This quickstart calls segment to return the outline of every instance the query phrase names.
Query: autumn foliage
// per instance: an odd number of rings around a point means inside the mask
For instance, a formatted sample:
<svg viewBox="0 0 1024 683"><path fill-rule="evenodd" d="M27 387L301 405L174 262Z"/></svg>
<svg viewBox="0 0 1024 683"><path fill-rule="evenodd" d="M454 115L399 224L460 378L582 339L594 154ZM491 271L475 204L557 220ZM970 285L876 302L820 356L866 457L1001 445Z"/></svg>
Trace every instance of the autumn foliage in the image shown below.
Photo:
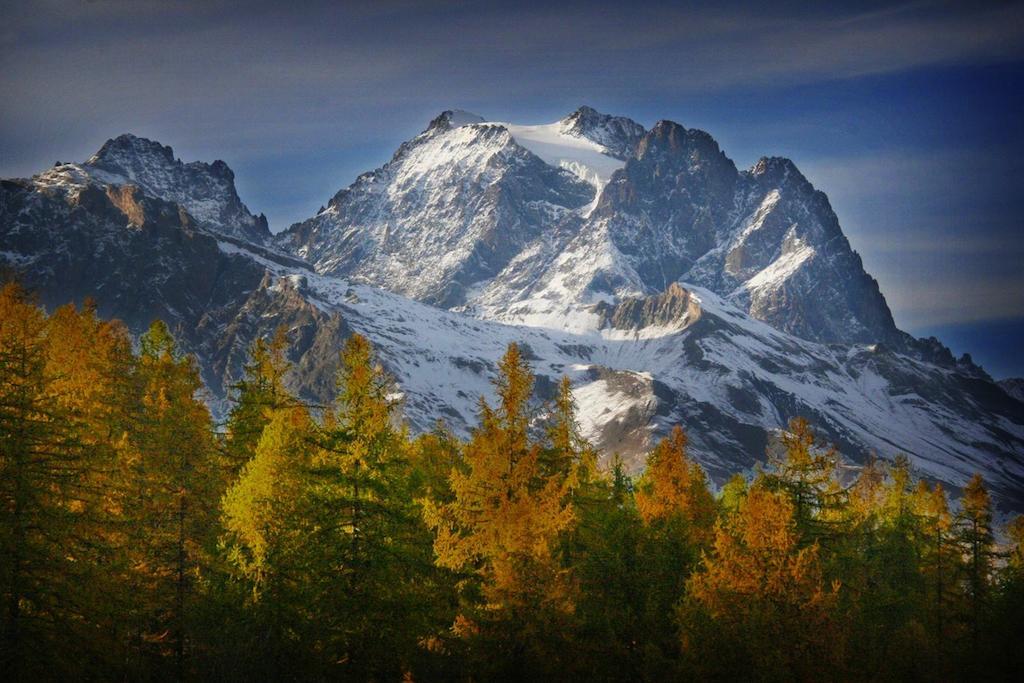
<svg viewBox="0 0 1024 683"><path fill-rule="evenodd" d="M215 423L205 403L197 367L159 320L136 341L120 323L101 320L90 305L45 312L14 284L0 293L0 668L5 680L97 679L352 680L922 680L993 679L1013 677L1024 608L1024 523L1017 517L1001 531L984 480L975 475L951 501L941 487L918 479L905 456L850 466L799 417L778 435L758 468L727 480L718 492L687 450L687 435L680 426L653 446L636 477L614 453L601 458L580 432L568 379L549 402L540 401L523 351L512 344L496 369L493 398L480 400L477 426L463 439L443 427L413 439L401 419L400 394L366 339L354 334L340 351L336 398L330 406L306 406L290 390L288 332L255 342L224 424Z"/></svg>

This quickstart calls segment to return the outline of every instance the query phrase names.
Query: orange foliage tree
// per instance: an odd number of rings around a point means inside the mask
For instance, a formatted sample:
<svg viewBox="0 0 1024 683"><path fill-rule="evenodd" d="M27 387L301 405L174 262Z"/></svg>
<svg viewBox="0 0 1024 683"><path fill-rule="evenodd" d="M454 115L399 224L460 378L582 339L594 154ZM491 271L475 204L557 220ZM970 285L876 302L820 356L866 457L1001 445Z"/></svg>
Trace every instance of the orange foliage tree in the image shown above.
<svg viewBox="0 0 1024 683"><path fill-rule="evenodd" d="M823 675L838 661L839 642L830 613L840 585L824 586L817 544L801 547L794 517L794 505L786 495L754 486L740 503L738 512L716 524L713 551L705 557L702 569L689 580L687 604L684 608L684 622L691 626L703 624L724 652L730 652L731 663L749 671L759 670L767 675L808 679ZM693 633L684 631L684 646L694 646Z"/></svg>

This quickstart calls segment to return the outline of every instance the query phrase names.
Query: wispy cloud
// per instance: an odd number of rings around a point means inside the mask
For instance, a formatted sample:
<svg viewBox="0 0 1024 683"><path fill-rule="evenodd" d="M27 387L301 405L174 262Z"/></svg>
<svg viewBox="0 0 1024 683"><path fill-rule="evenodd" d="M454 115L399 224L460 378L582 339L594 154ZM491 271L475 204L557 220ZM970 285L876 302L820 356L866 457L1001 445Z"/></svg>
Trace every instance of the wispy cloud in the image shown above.
<svg viewBox="0 0 1024 683"><path fill-rule="evenodd" d="M804 165L805 174L821 189L826 191L854 247L859 250L867 268L879 280L899 323L907 328L1024 316L1024 231L1016 205L1020 203L1017 179L1024 170L1024 160L997 151L955 149L903 150L879 154L819 160Z"/></svg>
<svg viewBox="0 0 1024 683"><path fill-rule="evenodd" d="M147 128L184 140L198 148L216 144L241 154L255 142L280 150L315 146L327 136L342 143L374 134L383 125L410 124L410 116L460 102L502 111L510 101L564 95L622 101L653 93L712 93L731 88L765 88L882 73L934 64L1002 61L1024 57L1024 4L915 3L868 13L831 9L755 11L744 5L679 6L673 3L599 3L513 6L503 3L388 3L173 2L108 0L25 3L1 0L4 17L0 146L11 160L25 159L11 137L80 139L102 129Z"/></svg>

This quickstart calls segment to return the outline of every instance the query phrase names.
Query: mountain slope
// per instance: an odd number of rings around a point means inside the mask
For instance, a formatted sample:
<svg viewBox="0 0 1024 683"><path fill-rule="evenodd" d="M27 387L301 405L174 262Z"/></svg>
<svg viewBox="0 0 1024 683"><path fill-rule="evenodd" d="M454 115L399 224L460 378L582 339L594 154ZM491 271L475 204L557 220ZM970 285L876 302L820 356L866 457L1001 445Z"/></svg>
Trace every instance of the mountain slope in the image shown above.
<svg viewBox="0 0 1024 683"><path fill-rule="evenodd" d="M846 239L827 200L787 159L764 158L748 171L739 172L708 133L662 120L649 131L626 118L603 115L585 106L559 122L532 126L487 122L463 113L454 127L442 113L423 134L402 146L390 162L336 195L327 211L289 229L280 242L284 248L309 258L318 271L348 276L448 308L457 308L485 318L521 324L579 329L594 325L593 306L599 302L657 293L675 281L706 287L771 325L806 339L828 342L881 342L908 349L914 342L897 330L885 300ZM496 212L464 189L478 187L486 169L518 178L493 150L507 146L529 160L533 178L550 183L538 170L538 159L592 185L596 192L588 203L582 191L568 197L561 182L551 186L561 193L524 221L513 212ZM519 193L519 206L536 207L536 198ZM492 246L496 234L505 236L497 250Z"/></svg>
<svg viewBox="0 0 1024 683"><path fill-rule="evenodd" d="M624 303L608 314L602 331L580 333L483 321L422 304L383 290L262 260L275 282L374 341L389 371L397 378L405 395L404 412L416 430L429 430L441 418L462 433L476 421L477 396L493 398L490 380L505 346L513 340L523 346L538 376L539 393L551 398L560 375L572 378L584 434L608 452L621 451L633 472L643 466L639 456L676 423L688 426L693 453L717 481L760 460L774 433L792 417L806 415L827 438L856 460L873 451L888 456L906 452L922 474L958 488L977 470L984 471L1001 499L1014 505L1024 504L1024 405L1001 400L1001 390L991 382L872 345L825 345L793 337L749 317L745 312L708 290L673 288L661 295ZM221 248L237 255L239 248L221 243Z"/></svg>
<svg viewBox="0 0 1024 683"><path fill-rule="evenodd" d="M893 327L884 300L845 240L826 200L785 160L767 159L740 173L706 134L663 122L648 131L581 110L590 127L562 122L544 133L579 164L552 165L515 137L516 126L487 123L463 112L446 112L383 167L338 194L329 209L277 239L292 255L194 217L185 200L197 196L193 174L164 173L174 157L157 143L105 145L119 149L118 174L112 164L61 165L33 178L0 183L0 257L51 306L92 297L103 315L122 317L137 334L155 317L167 319L187 350L197 354L214 409L220 410L253 341L284 324L292 341L290 385L306 399L320 404L331 398L339 345L354 329L368 336L402 388L406 415L415 430L430 430L440 418L462 433L475 422L478 396L490 396L494 365L509 341L521 342L538 375L538 392L550 398L561 374L572 378L585 434L608 452L620 451L635 472L645 449L677 422L688 429L694 454L718 482L731 471L752 466L788 419L803 414L854 463L875 450L885 458L906 451L922 473L956 488L981 469L1003 503L1024 510L1024 407L966 359L958 361L937 340L911 340ZM599 189L585 169L591 147L619 166ZM225 208L238 198L231 184L210 200ZM562 140L584 135L584 148Z"/></svg>

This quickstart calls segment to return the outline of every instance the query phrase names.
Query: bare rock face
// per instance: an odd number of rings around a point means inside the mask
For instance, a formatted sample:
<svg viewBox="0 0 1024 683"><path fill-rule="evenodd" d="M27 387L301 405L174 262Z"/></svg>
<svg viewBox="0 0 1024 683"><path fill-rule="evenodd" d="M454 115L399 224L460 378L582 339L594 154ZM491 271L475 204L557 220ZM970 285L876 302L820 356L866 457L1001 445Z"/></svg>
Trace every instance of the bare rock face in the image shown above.
<svg viewBox="0 0 1024 683"><path fill-rule="evenodd" d="M626 298L614 305L603 302L597 304L594 308L600 319L599 327L623 330L640 330L653 327L659 328L672 327L680 329L699 320L701 311L698 301L677 283L671 283L664 293L645 297L634 297Z"/></svg>
<svg viewBox="0 0 1024 683"><path fill-rule="evenodd" d="M253 216L241 201L235 188L233 171L221 160L210 164L199 162L184 163L175 158L171 148L150 140L126 134L107 141L100 150L80 167L85 173L96 175L99 181L115 184L134 184L146 193L183 206L197 222L215 232L257 243L266 243L271 237L265 216Z"/></svg>

